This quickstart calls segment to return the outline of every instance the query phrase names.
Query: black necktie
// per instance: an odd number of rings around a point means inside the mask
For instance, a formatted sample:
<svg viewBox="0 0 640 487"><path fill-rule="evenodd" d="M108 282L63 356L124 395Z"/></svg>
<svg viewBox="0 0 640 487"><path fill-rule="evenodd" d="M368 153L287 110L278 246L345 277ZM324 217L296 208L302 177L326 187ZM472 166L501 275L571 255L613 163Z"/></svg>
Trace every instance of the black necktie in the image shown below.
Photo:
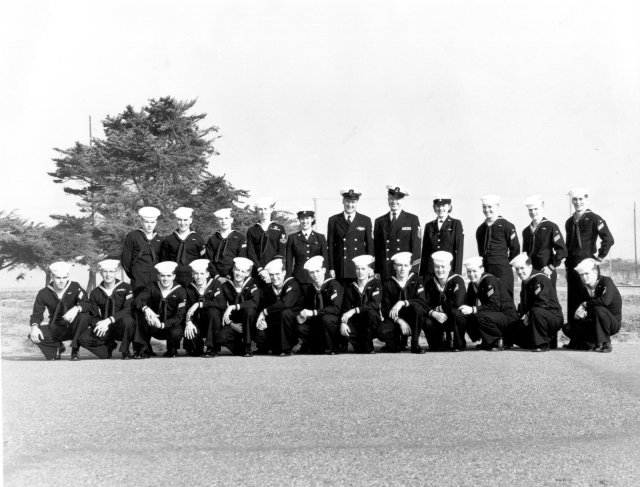
<svg viewBox="0 0 640 487"><path fill-rule="evenodd" d="M348 215L347 218L347 222L350 224L352 220L350 215Z"/></svg>
<svg viewBox="0 0 640 487"><path fill-rule="evenodd" d="M396 221L396 213L394 212L392 212L391 224L393 225Z"/></svg>

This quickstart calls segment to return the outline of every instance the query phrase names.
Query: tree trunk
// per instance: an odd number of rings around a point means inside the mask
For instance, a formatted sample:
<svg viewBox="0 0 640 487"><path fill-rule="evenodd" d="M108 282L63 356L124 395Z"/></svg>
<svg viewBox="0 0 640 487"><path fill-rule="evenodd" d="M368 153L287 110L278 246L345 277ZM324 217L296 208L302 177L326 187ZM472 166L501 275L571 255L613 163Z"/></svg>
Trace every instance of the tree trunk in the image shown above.
<svg viewBox="0 0 640 487"><path fill-rule="evenodd" d="M89 295L92 291L94 289L97 287L96 277L97 273L95 271L91 270L89 272L89 278L86 289L86 290Z"/></svg>

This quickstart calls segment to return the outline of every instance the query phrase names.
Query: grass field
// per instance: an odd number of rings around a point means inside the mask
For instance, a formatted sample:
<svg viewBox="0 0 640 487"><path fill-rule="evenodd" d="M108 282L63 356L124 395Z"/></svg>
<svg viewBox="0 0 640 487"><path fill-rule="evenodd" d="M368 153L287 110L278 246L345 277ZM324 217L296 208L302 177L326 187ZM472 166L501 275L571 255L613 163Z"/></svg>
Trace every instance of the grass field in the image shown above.
<svg viewBox="0 0 640 487"><path fill-rule="evenodd" d="M0 334L2 341L1 355L23 355L32 353L39 354L38 349L26 338L29 331L28 324L35 295L34 291L7 291L0 293ZM614 338L614 342L625 342L640 343L640 288L621 287L620 291L623 299L623 322L621 330ZM558 294L562 304L566 303L566 289L558 287ZM563 341L564 337L560 334Z"/></svg>

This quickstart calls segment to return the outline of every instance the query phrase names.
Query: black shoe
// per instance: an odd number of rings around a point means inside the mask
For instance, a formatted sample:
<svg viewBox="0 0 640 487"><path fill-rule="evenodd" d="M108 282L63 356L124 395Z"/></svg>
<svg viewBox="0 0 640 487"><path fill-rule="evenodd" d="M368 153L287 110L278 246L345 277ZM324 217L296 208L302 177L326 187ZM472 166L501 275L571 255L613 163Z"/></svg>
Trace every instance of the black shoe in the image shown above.
<svg viewBox="0 0 640 487"><path fill-rule="evenodd" d="M602 346L597 350L601 353L611 353L612 351L612 345L610 342L606 342L602 344Z"/></svg>
<svg viewBox="0 0 640 487"><path fill-rule="evenodd" d="M475 346L476 351L477 350L486 351L490 349L491 348L486 342L482 341L481 343Z"/></svg>
<svg viewBox="0 0 640 487"><path fill-rule="evenodd" d="M66 347L63 345L58 348L54 357L54 360L60 360L62 355L66 350Z"/></svg>
<svg viewBox="0 0 640 487"><path fill-rule="evenodd" d="M496 342L489 347L489 351L494 352L499 351L503 351L504 349L504 347L502 339L498 339Z"/></svg>
<svg viewBox="0 0 640 487"><path fill-rule="evenodd" d="M150 356L149 352L145 351L137 351L132 355L132 359L138 360L141 359L146 359L150 357Z"/></svg>
<svg viewBox="0 0 640 487"><path fill-rule="evenodd" d="M242 355L244 357L253 357L253 352L250 346L248 346L245 351Z"/></svg>
<svg viewBox="0 0 640 487"><path fill-rule="evenodd" d="M393 347L388 345L384 345L380 350L381 353L399 353L401 350L398 348Z"/></svg>
<svg viewBox="0 0 640 487"><path fill-rule="evenodd" d="M280 357L287 357L291 356L291 351L284 351L280 353L277 355Z"/></svg>
<svg viewBox="0 0 640 487"><path fill-rule="evenodd" d="M129 360L131 359L131 355L129 351L126 351L122 353L121 359L124 360Z"/></svg>
<svg viewBox="0 0 640 487"><path fill-rule="evenodd" d="M546 352L550 351L550 346L547 344L543 344L539 346L533 349L532 348L532 352Z"/></svg>
<svg viewBox="0 0 640 487"><path fill-rule="evenodd" d="M260 348L260 347L256 349L254 353L256 355L269 355L269 349L265 348Z"/></svg>
<svg viewBox="0 0 640 487"><path fill-rule="evenodd" d="M411 351L412 354L424 354L425 352L425 351L422 347L418 346L413 346L410 351Z"/></svg>
<svg viewBox="0 0 640 487"><path fill-rule="evenodd" d="M79 349L77 349L73 348L71 354L70 360L75 361L76 361L80 360L79 353Z"/></svg>
<svg viewBox="0 0 640 487"><path fill-rule="evenodd" d="M177 356L177 351L175 350L168 350L164 352L162 356L168 358L173 358Z"/></svg>

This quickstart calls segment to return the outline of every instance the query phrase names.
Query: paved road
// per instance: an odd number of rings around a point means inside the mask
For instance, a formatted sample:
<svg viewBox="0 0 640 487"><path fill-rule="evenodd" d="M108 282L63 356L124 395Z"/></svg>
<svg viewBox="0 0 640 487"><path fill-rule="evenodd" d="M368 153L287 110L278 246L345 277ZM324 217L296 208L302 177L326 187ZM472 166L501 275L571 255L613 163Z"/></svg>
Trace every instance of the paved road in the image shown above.
<svg viewBox="0 0 640 487"><path fill-rule="evenodd" d="M425 485L449 486L518 485L640 485L640 345L616 345L613 354L559 351L541 354L519 351L497 353L481 352L360 356L356 355L196 359L188 358L101 362L97 360L46 362L38 359L2 361L4 424L4 480L6 486L107 485Z"/></svg>

